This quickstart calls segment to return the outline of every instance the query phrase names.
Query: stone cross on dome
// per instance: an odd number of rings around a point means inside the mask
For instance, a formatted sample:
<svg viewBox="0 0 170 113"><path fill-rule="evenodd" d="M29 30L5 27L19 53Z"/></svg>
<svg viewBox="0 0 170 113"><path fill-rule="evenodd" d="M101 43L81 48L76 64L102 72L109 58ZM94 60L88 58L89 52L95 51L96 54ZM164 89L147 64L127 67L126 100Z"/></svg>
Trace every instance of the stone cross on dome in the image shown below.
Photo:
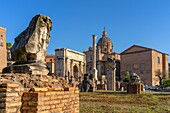
<svg viewBox="0 0 170 113"><path fill-rule="evenodd" d="M107 36L106 27L104 27L103 36Z"/></svg>

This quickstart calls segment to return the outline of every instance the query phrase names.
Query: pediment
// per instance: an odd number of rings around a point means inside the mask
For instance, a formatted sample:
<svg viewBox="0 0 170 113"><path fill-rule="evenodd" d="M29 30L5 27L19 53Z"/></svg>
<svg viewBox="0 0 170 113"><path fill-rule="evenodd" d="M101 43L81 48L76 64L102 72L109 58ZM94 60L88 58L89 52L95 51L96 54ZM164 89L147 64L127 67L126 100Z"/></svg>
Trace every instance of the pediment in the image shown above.
<svg viewBox="0 0 170 113"><path fill-rule="evenodd" d="M145 51L152 50L152 49L141 46L135 45L132 46L121 53L122 54L133 53L134 52Z"/></svg>

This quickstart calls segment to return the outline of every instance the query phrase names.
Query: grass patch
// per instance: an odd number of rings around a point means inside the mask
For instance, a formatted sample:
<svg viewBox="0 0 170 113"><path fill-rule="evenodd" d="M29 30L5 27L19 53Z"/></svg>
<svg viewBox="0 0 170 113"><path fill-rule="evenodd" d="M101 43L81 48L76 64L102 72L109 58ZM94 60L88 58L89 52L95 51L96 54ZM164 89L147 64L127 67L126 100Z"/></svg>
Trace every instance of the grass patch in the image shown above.
<svg viewBox="0 0 170 113"><path fill-rule="evenodd" d="M147 93L145 92L139 95L127 94L125 93L127 92L121 92L103 91L99 91L95 92L81 92L80 95L80 113L91 113L112 112L116 113L123 112L137 113L135 112L146 113L165 113L170 112L170 93L165 93L167 94L161 93L157 93L155 94L151 93Z"/></svg>

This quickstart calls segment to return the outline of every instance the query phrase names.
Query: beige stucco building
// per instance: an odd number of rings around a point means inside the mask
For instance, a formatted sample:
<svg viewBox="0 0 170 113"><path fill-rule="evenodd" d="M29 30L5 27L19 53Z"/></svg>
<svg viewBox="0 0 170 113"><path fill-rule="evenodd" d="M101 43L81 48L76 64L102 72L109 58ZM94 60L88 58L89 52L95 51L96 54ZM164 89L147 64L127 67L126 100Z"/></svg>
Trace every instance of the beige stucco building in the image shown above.
<svg viewBox="0 0 170 113"><path fill-rule="evenodd" d="M7 56L6 43L6 28L0 27L0 74L2 72L3 68L5 68L7 65Z"/></svg>
<svg viewBox="0 0 170 113"><path fill-rule="evenodd" d="M76 81L78 81L80 78L83 79L83 77L86 71L86 61L85 57L86 58L84 53L81 53L70 49L64 48L60 48L62 49L56 49L55 52L55 75L62 77L63 77L67 80L70 80L71 79L71 75L75 80Z"/></svg>
<svg viewBox="0 0 170 113"><path fill-rule="evenodd" d="M133 45L133 46L127 49L121 53L121 77L123 80L125 72L130 72L137 73L141 78L144 83L145 84L155 86L155 85L159 85L159 81L158 77L155 76L155 71L160 70L161 72L166 71L168 74L168 57L169 55L158 51L154 49L149 48L136 45Z"/></svg>

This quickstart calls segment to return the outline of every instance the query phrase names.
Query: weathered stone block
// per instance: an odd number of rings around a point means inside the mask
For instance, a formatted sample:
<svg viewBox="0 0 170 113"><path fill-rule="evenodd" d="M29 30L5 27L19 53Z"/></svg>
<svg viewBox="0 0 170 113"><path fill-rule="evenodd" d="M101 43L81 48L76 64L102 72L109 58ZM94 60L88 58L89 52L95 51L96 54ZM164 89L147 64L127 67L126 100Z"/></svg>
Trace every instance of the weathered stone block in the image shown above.
<svg viewBox="0 0 170 113"><path fill-rule="evenodd" d="M63 97L64 99L69 98L70 98L70 95L64 95Z"/></svg>
<svg viewBox="0 0 170 113"><path fill-rule="evenodd" d="M50 96L50 100L56 100L58 98L55 94L55 96Z"/></svg>
<svg viewBox="0 0 170 113"><path fill-rule="evenodd" d="M19 96L18 93L6 93L6 96L9 97L15 97Z"/></svg>
<svg viewBox="0 0 170 113"><path fill-rule="evenodd" d="M60 101L62 102L60 103L66 103L70 101L68 99L64 99Z"/></svg>
<svg viewBox="0 0 170 113"><path fill-rule="evenodd" d="M23 101L27 101L31 100L31 96L26 97L25 95L22 99Z"/></svg>
<svg viewBox="0 0 170 113"><path fill-rule="evenodd" d="M31 21L28 27L19 35L15 38L15 42L11 49L12 59L13 61L17 61L10 67L8 67L3 70L3 73L13 72L16 73L23 73L36 74L47 75L49 71L47 69L45 63L45 56L49 41L50 41L50 33L52 26L52 22L50 18L46 16L42 15L36 15Z"/></svg>
<svg viewBox="0 0 170 113"><path fill-rule="evenodd" d="M6 98L5 97L3 98L0 97L0 103L6 102Z"/></svg>
<svg viewBox="0 0 170 113"><path fill-rule="evenodd" d="M59 100L63 98L63 96L59 95L61 96L57 96L57 97Z"/></svg>
<svg viewBox="0 0 170 113"><path fill-rule="evenodd" d="M17 84L6 83L2 83L0 86L2 88L18 88L20 86Z"/></svg>
<svg viewBox="0 0 170 113"><path fill-rule="evenodd" d="M35 101L29 101L28 104L30 106L37 106L39 104Z"/></svg>
<svg viewBox="0 0 170 113"><path fill-rule="evenodd" d="M56 91L57 95L64 95L64 91L57 91L57 93Z"/></svg>
<svg viewBox="0 0 170 113"><path fill-rule="evenodd" d="M38 101L45 101L50 100L50 96L46 96L42 97L38 97Z"/></svg>
<svg viewBox="0 0 170 113"><path fill-rule="evenodd" d="M58 100L53 100L53 104L56 105L54 104L58 104L62 101Z"/></svg>
<svg viewBox="0 0 170 113"><path fill-rule="evenodd" d="M6 109L0 109L0 113L5 113L6 111Z"/></svg>
<svg viewBox="0 0 170 113"><path fill-rule="evenodd" d="M51 92L47 92L44 94L48 96L51 95L55 95L57 93L53 91L49 91Z"/></svg>
<svg viewBox="0 0 170 113"><path fill-rule="evenodd" d="M127 85L127 93L132 94L141 94L142 89L141 91L141 85L143 85L139 83L135 84L131 84L131 83Z"/></svg>
<svg viewBox="0 0 170 113"><path fill-rule="evenodd" d="M31 88L31 91L35 92L44 91L48 91L48 89L46 88Z"/></svg>

